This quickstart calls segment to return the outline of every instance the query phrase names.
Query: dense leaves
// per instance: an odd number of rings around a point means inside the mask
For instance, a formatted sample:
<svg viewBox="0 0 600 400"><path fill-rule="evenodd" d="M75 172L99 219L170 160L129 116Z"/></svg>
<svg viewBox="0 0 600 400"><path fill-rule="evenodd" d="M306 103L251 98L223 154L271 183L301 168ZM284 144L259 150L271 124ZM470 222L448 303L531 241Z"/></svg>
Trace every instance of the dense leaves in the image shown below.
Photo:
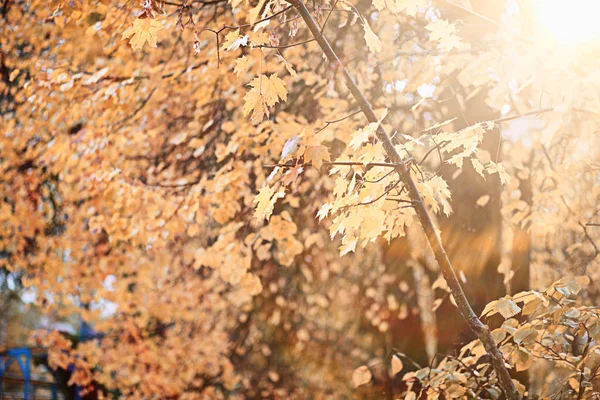
<svg viewBox="0 0 600 400"><path fill-rule="evenodd" d="M529 18L526 4L518 11L508 8L494 19L482 15L466 1L459 4L422 0L313 2L307 5L354 78L374 106L379 122L368 123L361 114L336 65L328 62L294 7L280 0L142 1L4 1L0 7L0 189L0 267L20 276L41 311L67 317L75 313L101 333L98 339L76 343L56 331L38 331L33 339L49 349L49 364L56 368L74 368L70 383L122 398L285 398L375 396L384 392L407 398L499 398L502 389L480 341L469 342L454 356L435 356L435 309L453 300L420 230L411 197L374 132L385 126L435 222L453 213L451 182L466 171L475 171L480 181L497 179L502 183L503 259L499 267L508 295L487 305L481 316L501 315L505 320L492 334L512 371L524 371L549 362L551 374L537 373L537 383L515 382L519 392L591 398L598 375L598 314L589 304L597 297L600 185L598 44L558 47ZM532 237L531 270L538 289L511 295L513 237L523 228ZM425 368L394 347L393 333L414 317L423 322L431 364ZM382 249L403 238L407 241L402 273L384 260ZM498 118L471 119L466 103L481 94ZM500 128L502 143L492 151L483 148L482 142ZM490 207L501 200L481 197L471 207ZM455 166L455 175L446 178L439 169ZM551 284L567 273L580 277ZM459 115L451 115L448 104L458 104Z"/></svg>

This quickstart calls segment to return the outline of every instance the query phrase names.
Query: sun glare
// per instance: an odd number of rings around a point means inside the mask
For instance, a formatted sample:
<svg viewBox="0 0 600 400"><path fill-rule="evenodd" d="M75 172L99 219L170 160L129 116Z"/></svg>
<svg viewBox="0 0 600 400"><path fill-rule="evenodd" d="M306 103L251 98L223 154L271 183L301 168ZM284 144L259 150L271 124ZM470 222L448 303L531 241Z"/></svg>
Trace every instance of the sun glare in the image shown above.
<svg viewBox="0 0 600 400"><path fill-rule="evenodd" d="M600 1L596 0L534 0L536 11L537 20L543 32L552 36L552 40L566 44L584 44L596 41L600 41Z"/></svg>

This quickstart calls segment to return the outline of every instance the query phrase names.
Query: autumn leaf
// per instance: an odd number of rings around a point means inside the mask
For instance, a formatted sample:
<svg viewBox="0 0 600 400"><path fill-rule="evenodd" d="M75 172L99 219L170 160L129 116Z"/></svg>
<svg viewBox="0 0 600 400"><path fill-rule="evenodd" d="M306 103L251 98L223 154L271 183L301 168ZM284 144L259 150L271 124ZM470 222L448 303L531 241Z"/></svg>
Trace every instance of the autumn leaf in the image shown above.
<svg viewBox="0 0 600 400"><path fill-rule="evenodd" d="M364 38L370 51L376 53L381 51L382 45L380 40L371 29L369 25L366 21L363 21Z"/></svg>
<svg viewBox="0 0 600 400"><path fill-rule="evenodd" d="M252 88L245 96L243 111L244 115L252 114L251 117L252 122L256 124L262 121L265 115L269 116L269 107L271 107L281 100L286 102L287 96L287 92L284 82L274 74L270 76L262 75L252 80L248 85Z"/></svg>
<svg viewBox="0 0 600 400"><path fill-rule="evenodd" d="M352 380L355 388L368 383L371 381L372 375L368 367L366 366L361 366L354 370L352 374Z"/></svg>
<svg viewBox="0 0 600 400"><path fill-rule="evenodd" d="M187 132L185 131L183 131L173 136L173 137L169 139L169 143L173 144L174 145L178 145L182 143L186 140L187 136Z"/></svg>
<svg viewBox="0 0 600 400"><path fill-rule="evenodd" d="M429 23L425 28L430 31L430 40L438 42L438 48L447 51L459 46L460 42L460 38L456 34L456 28L454 24L442 19L437 19L439 20Z"/></svg>
<svg viewBox="0 0 600 400"><path fill-rule="evenodd" d="M320 208L317 214L317 216L319 220L320 221L327 217L332 208L332 205L328 203L324 203Z"/></svg>
<svg viewBox="0 0 600 400"><path fill-rule="evenodd" d="M133 26L124 31L122 35L122 40L129 38L129 42L134 50L142 49L144 44L147 43L151 47L157 48L158 31L163 30L163 26L158 20L147 18L142 19L138 18L134 22Z"/></svg>
<svg viewBox="0 0 600 400"><path fill-rule="evenodd" d="M498 300L495 300L491 302L486 306L481 314L482 317L485 316L489 317L497 313L501 314L503 318L507 319L512 317L520 312L521 308L511 299L507 297L505 297Z"/></svg>
<svg viewBox="0 0 600 400"><path fill-rule="evenodd" d="M19 75L20 69L17 68L12 71L9 76L9 82L13 82L18 75Z"/></svg>
<svg viewBox="0 0 600 400"><path fill-rule="evenodd" d="M240 287L245 290L251 295L254 296L260 294L263 288L261 283L260 278L255 275L250 273L246 273L240 280Z"/></svg>
<svg viewBox="0 0 600 400"><path fill-rule="evenodd" d="M229 32L225 37L221 48L226 51L233 51L237 50L241 46L247 46L249 37L248 35L240 36L240 29Z"/></svg>
<svg viewBox="0 0 600 400"><path fill-rule="evenodd" d="M391 368L392 376L394 376L400 372L401 372L403 368L403 364L402 361L399 356L395 354L392 356L391 363Z"/></svg>
<svg viewBox="0 0 600 400"><path fill-rule="evenodd" d="M351 135L351 139L348 145L355 150L359 148L363 144L367 142L377 129L380 123L371 123L366 126L353 132Z"/></svg>
<svg viewBox="0 0 600 400"><path fill-rule="evenodd" d="M283 184L286 185L294 184L300 175L304 170L304 166L296 166L289 168L285 174L282 180Z"/></svg>
<svg viewBox="0 0 600 400"><path fill-rule="evenodd" d="M277 55L277 57L283 64L284 62L285 67L288 72L293 78L297 78L297 74L292 65L292 64L287 61L283 56L279 55Z"/></svg>
<svg viewBox="0 0 600 400"><path fill-rule="evenodd" d="M476 205L480 207L484 207L488 203L490 199L490 195L483 195L485 196L481 196L476 202Z"/></svg>
<svg viewBox="0 0 600 400"><path fill-rule="evenodd" d="M407 14L407 15L415 17L419 8L420 7L426 7L427 5L427 1L425 0L399 0L400 8L401 10L405 10Z"/></svg>
<svg viewBox="0 0 600 400"><path fill-rule="evenodd" d="M476 158L472 158L471 161L472 165L474 169L479 175L485 179L484 173L485 169L485 168L481 162Z"/></svg>
<svg viewBox="0 0 600 400"><path fill-rule="evenodd" d="M255 214L254 214L257 219L262 220L264 219L269 220L274 208L275 202L280 198L285 197L285 193L281 191L276 192L273 188L268 186L264 186L259 190L259 194L256 195L253 202L256 204Z"/></svg>
<svg viewBox="0 0 600 400"><path fill-rule="evenodd" d="M234 70L233 72L239 77L244 73L246 72L252 60L244 55L236 60Z"/></svg>
<svg viewBox="0 0 600 400"><path fill-rule="evenodd" d="M358 238L349 235L345 235L342 239L342 243L339 249L340 256L343 256L347 254L355 251L357 243L358 243Z"/></svg>
<svg viewBox="0 0 600 400"><path fill-rule="evenodd" d="M512 353L510 357L515 366L517 372L527 370L531 365L533 360L530 354L522 348L518 348L515 352Z"/></svg>
<svg viewBox="0 0 600 400"><path fill-rule="evenodd" d="M82 83L84 85L89 85L95 83L97 83L102 77L108 73L109 69L108 68L104 68L99 70L92 75L85 79Z"/></svg>
<svg viewBox="0 0 600 400"><path fill-rule="evenodd" d="M324 146L308 146L304 154L304 159L306 163L312 163L316 168L320 168L323 164L323 161L330 161L329 150Z"/></svg>

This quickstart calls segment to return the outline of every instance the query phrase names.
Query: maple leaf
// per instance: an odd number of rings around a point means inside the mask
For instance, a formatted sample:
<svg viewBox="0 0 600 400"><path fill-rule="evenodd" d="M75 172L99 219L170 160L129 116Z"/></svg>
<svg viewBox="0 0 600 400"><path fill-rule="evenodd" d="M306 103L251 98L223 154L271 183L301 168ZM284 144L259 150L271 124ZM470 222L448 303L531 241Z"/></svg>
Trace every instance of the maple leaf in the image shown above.
<svg viewBox="0 0 600 400"><path fill-rule="evenodd" d="M352 133L350 143L349 141L349 146L355 150L359 148L362 144L368 141L370 137L376 130L379 124L380 123L371 123L363 128L357 130Z"/></svg>
<svg viewBox="0 0 600 400"><path fill-rule="evenodd" d="M323 165L323 161L330 161L329 150L324 146L308 146L304 154L304 158L306 163L312 162L312 163L316 168L320 168Z"/></svg>
<svg viewBox="0 0 600 400"><path fill-rule="evenodd" d="M248 85L253 88L244 96L245 103L243 107L244 116L252 113L251 119L253 123L257 124L262 121L265 115L269 115L268 107L271 107L281 100L286 101L287 97L287 92L284 82L274 74L269 77L265 75L261 75L252 80Z"/></svg>
<svg viewBox="0 0 600 400"><path fill-rule="evenodd" d="M323 220L325 218L329 215L329 213L333 207L331 204L327 203L326 203L322 205L317 214L317 216L319 219L319 221Z"/></svg>
<svg viewBox="0 0 600 400"><path fill-rule="evenodd" d="M481 162L476 158L472 158L471 161L472 165L474 169L479 175L485 179L484 172L485 168Z"/></svg>
<svg viewBox="0 0 600 400"><path fill-rule="evenodd" d="M133 50L142 49L144 44L147 42L150 47L157 48L158 31L163 30L163 25L158 21L154 19L145 18L143 19L135 19L133 26L125 30L122 35L122 41L128 38Z"/></svg>
<svg viewBox="0 0 600 400"><path fill-rule="evenodd" d="M380 52L382 48L382 45L380 40L371 29L368 23L365 20L363 23L364 34L364 38L370 51L375 52Z"/></svg>
<svg viewBox="0 0 600 400"><path fill-rule="evenodd" d="M247 46L249 37L248 35L240 36L240 29L229 32L225 37L224 41L221 48L226 51L233 51L237 50L241 46Z"/></svg>
<svg viewBox="0 0 600 400"><path fill-rule="evenodd" d="M456 34L456 28L454 24L447 21L447 20L440 19L430 23L425 28L430 31L430 39L434 41L439 41L438 48L445 50L450 50L460 44L460 38Z"/></svg>
<svg viewBox="0 0 600 400"><path fill-rule="evenodd" d="M281 191L275 192L274 188L267 186L265 186L259 190L259 194L255 196L254 201L252 201L256 204L255 217L260 220L265 219L269 220L274 208L274 206L277 200L284 197L285 193Z"/></svg>
<svg viewBox="0 0 600 400"><path fill-rule="evenodd" d="M248 36L249 36L250 45L255 46L268 45L270 42L268 33L262 30L258 31L250 31Z"/></svg>
<svg viewBox="0 0 600 400"><path fill-rule="evenodd" d="M297 167L292 167L287 171L282 180L283 184L285 185L289 185L296 182L297 179L304 170L304 166L295 166Z"/></svg>
<svg viewBox="0 0 600 400"><path fill-rule="evenodd" d="M497 173L499 177L502 184L505 185L509 183L511 179L510 175L507 173L504 167L501 163L495 163L491 161L490 161L487 166L487 171L490 173Z"/></svg>
<svg viewBox="0 0 600 400"><path fill-rule="evenodd" d="M236 60L235 63L234 71L233 71L238 77L247 70L250 64L251 61L252 60L244 55Z"/></svg>
<svg viewBox="0 0 600 400"><path fill-rule="evenodd" d="M342 240L342 244L339 249L340 255L341 256L343 256L351 252L355 251L358 240L358 239L349 235L345 235Z"/></svg>

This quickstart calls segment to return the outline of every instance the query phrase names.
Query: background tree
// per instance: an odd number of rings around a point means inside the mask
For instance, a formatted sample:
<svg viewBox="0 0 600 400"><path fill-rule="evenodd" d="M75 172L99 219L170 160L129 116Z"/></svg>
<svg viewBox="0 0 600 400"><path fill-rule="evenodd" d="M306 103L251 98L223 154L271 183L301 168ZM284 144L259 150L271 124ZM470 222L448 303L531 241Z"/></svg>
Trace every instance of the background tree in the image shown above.
<svg viewBox="0 0 600 400"><path fill-rule="evenodd" d="M478 313L492 298L513 294L485 308L495 339L512 372L527 370L535 359L563 366L515 384L518 390L583 398L593 394L596 314L573 298L594 304L597 263L598 101L594 43L584 43L570 51L528 22L530 5L499 2L397 1L308 3L308 12L319 28L310 32L300 8L282 1L238 1L46 2L5 0L2 4L0 82L2 196L0 234L3 267L23 274L23 285L34 290L40 311L80 316L103 334L101 339L77 343L56 332L38 332L34 338L49 349L49 363L56 367L74 367L70 383L103 389L96 396L164 398L321 397L475 396L496 399L502 391L485 351L459 320L447 286L419 225L410 187L394 171L399 165L383 147L379 128L385 129L420 193ZM369 124L359 112L361 106L343 80L344 67L375 110L376 121ZM318 38L327 38L341 63L325 60ZM563 281L542 292L569 269L589 277ZM530 255L533 291L516 295L527 288Z"/></svg>

